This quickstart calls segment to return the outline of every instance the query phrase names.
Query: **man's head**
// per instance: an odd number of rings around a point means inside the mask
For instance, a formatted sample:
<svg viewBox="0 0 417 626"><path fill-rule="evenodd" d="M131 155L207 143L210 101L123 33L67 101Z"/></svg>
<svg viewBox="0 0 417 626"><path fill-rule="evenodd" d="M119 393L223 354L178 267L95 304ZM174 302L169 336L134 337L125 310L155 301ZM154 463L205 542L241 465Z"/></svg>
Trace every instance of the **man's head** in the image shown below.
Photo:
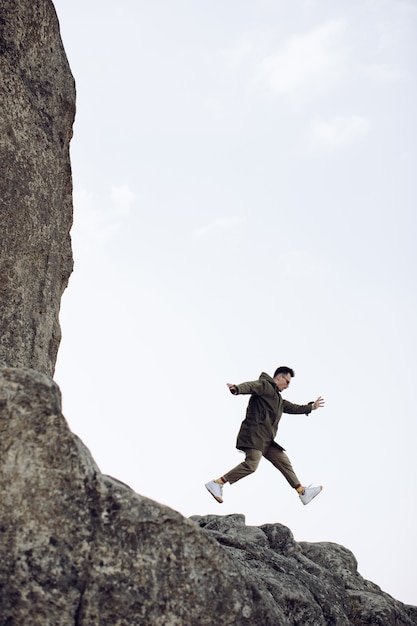
<svg viewBox="0 0 417 626"><path fill-rule="evenodd" d="M295 375L293 369L286 366L280 366L275 370L273 379L279 390L281 391L285 389L289 386L291 379Z"/></svg>

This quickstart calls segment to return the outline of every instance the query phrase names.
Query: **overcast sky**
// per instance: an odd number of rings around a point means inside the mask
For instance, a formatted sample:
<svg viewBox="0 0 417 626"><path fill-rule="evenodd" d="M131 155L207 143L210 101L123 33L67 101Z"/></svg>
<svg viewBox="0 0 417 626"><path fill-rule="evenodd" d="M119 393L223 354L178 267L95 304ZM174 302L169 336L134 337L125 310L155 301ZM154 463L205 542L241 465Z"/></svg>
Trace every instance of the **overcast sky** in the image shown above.
<svg viewBox="0 0 417 626"><path fill-rule="evenodd" d="M77 86L77 112L71 149L74 191L73 252L76 266L61 305L62 338L55 378L63 394L63 410L72 430L85 442L102 471L127 483L136 491L186 515L243 513L249 525L279 522L289 527L298 541L333 541L354 551L361 574L401 601L417 605L416 476L417 301L416 296L416 127L417 5L415 0L209 0L55 0L64 44ZM300 404L324 395L326 406L309 416L283 416L278 435L303 483L324 484L323 493L305 508L281 475L264 459L255 474L224 490L225 502L220 506L203 487L205 482L228 471L241 460L234 443L249 397L230 395L225 384L256 379L285 363L297 373L284 397Z"/></svg>

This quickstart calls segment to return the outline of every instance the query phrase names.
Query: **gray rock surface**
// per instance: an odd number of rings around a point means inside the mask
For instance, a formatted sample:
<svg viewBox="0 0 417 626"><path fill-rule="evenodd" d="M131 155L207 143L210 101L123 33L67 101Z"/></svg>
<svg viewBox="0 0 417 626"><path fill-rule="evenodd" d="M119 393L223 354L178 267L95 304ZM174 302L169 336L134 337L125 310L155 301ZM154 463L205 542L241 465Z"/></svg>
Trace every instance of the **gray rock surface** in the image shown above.
<svg viewBox="0 0 417 626"><path fill-rule="evenodd" d="M83 444L69 429L62 414L59 389L49 377L28 368L11 368L2 363L0 369L0 626L141 626L178 625L257 626L378 624L382 625L411 626L417 624L417 607L409 607L395 600L358 574L356 560L351 552L339 545L296 543L289 529L279 523L256 527L246 526L243 515L193 517L189 520L171 509L135 493L126 485L101 473Z"/></svg>
<svg viewBox="0 0 417 626"><path fill-rule="evenodd" d="M61 410L60 392L52 378L60 336L58 317L61 296L73 267L69 231L72 223L71 176L68 152L75 107L74 85L59 35L59 26L50 0L0 0L0 154L2 166L0 192L0 626L228 626L349 625L412 626L417 624L417 607L404 606L358 574L355 556L344 547L328 543L296 543L289 529L278 523L248 528L242 515L194 517L188 520L175 511L133 492L127 485L101 473L83 444L69 429Z"/></svg>
<svg viewBox="0 0 417 626"><path fill-rule="evenodd" d="M69 153L69 147L75 110L75 87L60 37L58 23L53 4L48 0L0 0L0 158L1 166L0 189L0 358L15 367L31 367L49 375L53 374L60 340L59 311L61 297L72 269L72 253L69 233L72 223L72 186Z"/></svg>

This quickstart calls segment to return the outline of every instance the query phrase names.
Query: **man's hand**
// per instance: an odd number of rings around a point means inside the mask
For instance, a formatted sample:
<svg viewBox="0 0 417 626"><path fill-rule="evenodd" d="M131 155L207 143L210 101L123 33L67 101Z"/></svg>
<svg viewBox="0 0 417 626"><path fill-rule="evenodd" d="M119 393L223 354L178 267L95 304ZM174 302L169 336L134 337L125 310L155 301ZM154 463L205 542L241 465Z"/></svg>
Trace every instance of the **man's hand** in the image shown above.
<svg viewBox="0 0 417 626"><path fill-rule="evenodd" d="M236 386L237 385L227 383L227 387L228 387L230 391L233 395L237 395L238 393Z"/></svg>
<svg viewBox="0 0 417 626"><path fill-rule="evenodd" d="M320 396L319 396L312 405L312 410L315 410L325 405L324 399Z"/></svg>

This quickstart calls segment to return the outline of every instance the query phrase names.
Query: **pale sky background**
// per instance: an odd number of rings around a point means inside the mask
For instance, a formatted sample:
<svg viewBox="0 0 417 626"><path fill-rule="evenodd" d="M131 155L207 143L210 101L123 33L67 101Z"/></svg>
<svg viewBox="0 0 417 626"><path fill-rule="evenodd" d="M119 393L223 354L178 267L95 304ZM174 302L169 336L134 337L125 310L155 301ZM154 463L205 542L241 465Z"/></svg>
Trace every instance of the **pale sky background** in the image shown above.
<svg viewBox="0 0 417 626"><path fill-rule="evenodd" d="M71 150L74 188L73 249L76 267L62 301L61 319L63 334L55 378L63 393L63 410L72 430L85 442L103 473L112 475L142 494L188 515L243 513L249 526L278 522L289 527L298 541L332 541L348 547L358 559L360 573L399 600L417 605L416 475L417 465L416 382L417 378L416 219L416 131L417 3L413 0L209 0L55 0L64 44L77 86L77 113ZM324 484L324 491L307 507L266 459L255 474L224 490L225 504L218 505L203 485L243 460L234 445L249 396L232 397L225 385L255 379L285 363L297 373L284 397L300 404L324 395L326 406L309 416L283 416L277 439L285 447L302 482Z"/></svg>

